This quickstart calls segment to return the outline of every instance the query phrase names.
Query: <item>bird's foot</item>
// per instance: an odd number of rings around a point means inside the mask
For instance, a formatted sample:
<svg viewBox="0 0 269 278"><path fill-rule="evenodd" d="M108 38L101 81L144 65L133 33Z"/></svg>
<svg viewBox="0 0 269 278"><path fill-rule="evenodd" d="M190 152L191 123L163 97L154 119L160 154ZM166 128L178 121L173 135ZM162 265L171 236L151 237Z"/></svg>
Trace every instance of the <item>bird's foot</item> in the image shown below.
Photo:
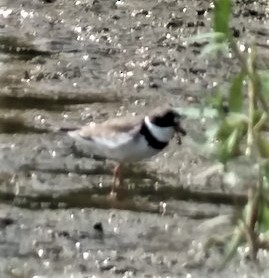
<svg viewBox="0 0 269 278"><path fill-rule="evenodd" d="M117 192L114 190L110 190L112 191L108 194L107 198L110 200L116 200L117 198Z"/></svg>
<svg viewBox="0 0 269 278"><path fill-rule="evenodd" d="M117 187L117 189L115 190L111 190L110 194L108 195L108 199L113 200L121 200L126 199L126 198L128 194L127 195L127 190L123 187Z"/></svg>

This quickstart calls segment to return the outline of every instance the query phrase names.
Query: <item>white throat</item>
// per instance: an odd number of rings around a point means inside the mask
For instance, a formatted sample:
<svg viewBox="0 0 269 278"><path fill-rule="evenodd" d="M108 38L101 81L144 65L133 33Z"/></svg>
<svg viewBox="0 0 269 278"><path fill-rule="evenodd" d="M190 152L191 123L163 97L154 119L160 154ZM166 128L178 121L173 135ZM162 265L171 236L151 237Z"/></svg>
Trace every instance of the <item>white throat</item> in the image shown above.
<svg viewBox="0 0 269 278"><path fill-rule="evenodd" d="M167 142L173 137L174 133L174 128L172 127L161 127L156 125L151 122L148 116L146 116L144 120L147 127L151 134L159 141L163 142Z"/></svg>

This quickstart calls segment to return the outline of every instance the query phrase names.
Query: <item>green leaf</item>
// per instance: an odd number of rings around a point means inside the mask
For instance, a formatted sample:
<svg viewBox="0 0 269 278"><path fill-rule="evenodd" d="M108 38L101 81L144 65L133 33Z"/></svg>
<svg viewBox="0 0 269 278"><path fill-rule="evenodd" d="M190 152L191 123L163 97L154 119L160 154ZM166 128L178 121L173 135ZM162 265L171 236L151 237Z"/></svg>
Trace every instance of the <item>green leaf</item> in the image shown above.
<svg viewBox="0 0 269 278"><path fill-rule="evenodd" d="M204 33L198 34L189 38L186 39L188 43L198 42L202 42L219 41L224 41L226 39L225 34L224 34L221 32L211 32L207 33Z"/></svg>
<svg viewBox="0 0 269 278"><path fill-rule="evenodd" d="M228 161L239 153L239 145L240 133L241 133L239 129L237 128L233 130L233 131L224 143L220 145L220 146L217 153L219 160L224 164L226 164Z"/></svg>
<svg viewBox="0 0 269 278"><path fill-rule="evenodd" d="M220 140L222 142L226 141L227 139L233 131L234 129L235 128L231 126L226 122L228 121L223 121L218 128L217 133L216 131L215 139Z"/></svg>
<svg viewBox="0 0 269 278"><path fill-rule="evenodd" d="M260 232L265 232L269 231L269 209L265 202L262 202L261 207L261 217L259 222L260 226Z"/></svg>
<svg viewBox="0 0 269 278"><path fill-rule="evenodd" d="M266 124L268 120L267 113L262 111L260 111L257 109L256 111L255 109L254 116L254 132L258 133L259 132L263 130L266 126Z"/></svg>
<svg viewBox="0 0 269 278"><path fill-rule="evenodd" d="M232 112L241 112L243 107L243 102L244 98L243 93L243 82L245 77L245 73L246 72L242 71L234 78L229 91L228 104L229 102L229 110Z"/></svg>
<svg viewBox="0 0 269 278"><path fill-rule="evenodd" d="M257 146L260 154L262 158L269 158L269 143L261 133L258 133L257 136Z"/></svg>
<svg viewBox="0 0 269 278"><path fill-rule="evenodd" d="M248 122L248 116L242 113L238 113L232 112L233 113L229 113L229 114L226 118L227 123L231 126L237 126L242 124L243 123L247 124Z"/></svg>
<svg viewBox="0 0 269 278"><path fill-rule="evenodd" d="M219 270L222 270L226 265L234 256L235 255L238 248L242 243L244 239L243 226L243 224L241 220L238 225L235 229L230 241L228 243L225 249L225 255L224 259L221 264L219 268Z"/></svg>
<svg viewBox="0 0 269 278"><path fill-rule="evenodd" d="M240 133L238 128L234 130L232 134L231 134L227 140L227 148L228 154L232 156L233 155L234 155L237 149L239 135Z"/></svg>
<svg viewBox="0 0 269 278"><path fill-rule="evenodd" d="M228 50L228 43L226 42L221 42L212 41L203 48L201 52L200 57L202 57L209 54L215 54L220 52L224 52Z"/></svg>
<svg viewBox="0 0 269 278"><path fill-rule="evenodd" d="M261 84L261 89L263 94L267 101L268 99L269 101L269 70L265 70L263 71L259 71L259 73Z"/></svg>
<svg viewBox="0 0 269 278"><path fill-rule="evenodd" d="M216 139L223 141L227 140L227 139L232 133L235 129L241 130L240 131L240 137L242 137L246 134L248 122L248 118L245 114L237 113L230 113L220 125L217 132L216 133Z"/></svg>
<svg viewBox="0 0 269 278"><path fill-rule="evenodd" d="M215 8L214 9L213 24L213 28L215 32L219 32L225 34L227 38L228 37L230 32L229 23L229 21L231 13L231 0L215 0L214 3Z"/></svg>

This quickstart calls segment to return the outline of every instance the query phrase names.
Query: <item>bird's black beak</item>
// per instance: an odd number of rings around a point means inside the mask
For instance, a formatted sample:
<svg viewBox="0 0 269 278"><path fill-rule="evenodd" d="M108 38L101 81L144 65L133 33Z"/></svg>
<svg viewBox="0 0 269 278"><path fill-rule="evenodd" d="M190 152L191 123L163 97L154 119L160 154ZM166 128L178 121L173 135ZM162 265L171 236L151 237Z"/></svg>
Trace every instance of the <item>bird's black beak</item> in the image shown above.
<svg viewBox="0 0 269 278"><path fill-rule="evenodd" d="M182 127L179 122L175 128L176 134L176 139L178 144L180 145L182 144L181 135L184 136L187 134L186 130L183 128Z"/></svg>
<svg viewBox="0 0 269 278"><path fill-rule="evenodd" d="M180 135L183 136L185 136L187 134L186 130L182 127L180 121L183 117L180 113L180 110L177 108L173 108L174 113L176 114L175 123L175 131L179 141L180 143L181 141Z"/></svg>
<svg viewBox="0 0 269 278"><path fill-rule="evenodd" d="M183 126L180 125L180 122L176 127L175 129L177 133L181 133L182 136L185 136L187 133L185 129L181 127Z"/></svg>

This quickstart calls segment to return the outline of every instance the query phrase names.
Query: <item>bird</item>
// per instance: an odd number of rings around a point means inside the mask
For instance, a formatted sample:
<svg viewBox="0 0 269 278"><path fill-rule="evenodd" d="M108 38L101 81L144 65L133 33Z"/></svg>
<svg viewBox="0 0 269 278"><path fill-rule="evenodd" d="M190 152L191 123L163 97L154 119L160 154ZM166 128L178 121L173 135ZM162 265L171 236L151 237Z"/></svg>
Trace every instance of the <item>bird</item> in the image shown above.
<svg viewBox="0 0 269 278"><path fill-rule="evenodd" d="M96 123L84 126L74 129L68 131L68 135L79 145L83 145L92 155L97 155L116 162L113 172L113 176L111 190L111 195L116 194L117 186L122 187L124 182L121 173L122 164L131 163L146 159L156 155L168 146L171 139L177 134L178 143L181 144L181 135L186 136L186 131L181 125L181 116L177 110L170 106L168 107L159 107L148 114L143 116L123 117L112 118L100 123Z"/></svg>

